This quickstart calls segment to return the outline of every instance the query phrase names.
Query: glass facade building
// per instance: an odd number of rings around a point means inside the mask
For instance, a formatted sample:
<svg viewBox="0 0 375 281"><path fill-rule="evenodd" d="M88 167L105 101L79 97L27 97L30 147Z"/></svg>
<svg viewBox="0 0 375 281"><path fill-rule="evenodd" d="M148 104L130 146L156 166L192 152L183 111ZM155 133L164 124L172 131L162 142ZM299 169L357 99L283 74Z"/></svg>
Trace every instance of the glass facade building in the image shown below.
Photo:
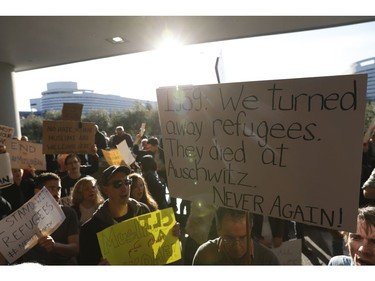
<svg viewBox="0 0 375 281"><path fill-rule="evenodd" d="M367 100L372 102L375 101L375 57L371 58L370 58L353 63L351 67L352 73L358 74L362 73L366 73L368 74L367 93Z"/></svg>
<svg viewBox="0 0 375 281"><path fill-rule="evenodd" d="M45 112L51 110L61 111L64 103L80 103L84 105L82 114L85 115L91 110L96 109L101 109L109 111L126 110L132 108L136 102L145 105L143 106L150 105L156 107L156 102L123 97L116 95L111 95L94 93L92 90L78 89L76 82L52 82L47 84L47 91L42 92L42 97L38 98L30 99L30 106L32 111L41 112Z"/></svg>

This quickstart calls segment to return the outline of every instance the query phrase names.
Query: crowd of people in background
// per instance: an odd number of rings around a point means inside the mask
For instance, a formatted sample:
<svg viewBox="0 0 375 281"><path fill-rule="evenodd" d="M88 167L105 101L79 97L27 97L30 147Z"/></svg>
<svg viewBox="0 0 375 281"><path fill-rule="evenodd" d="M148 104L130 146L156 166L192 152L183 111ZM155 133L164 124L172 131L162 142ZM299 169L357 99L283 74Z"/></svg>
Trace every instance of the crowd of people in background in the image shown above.
<svg viewBox="0 0 375 281"><path fill-rule="evenodd" d="M178 222L173 230L173 234L181 240L182 258L177 264L184 265L211 265L216 264L245 265L279 265L279 261L271 249L280 247L282 243L291 239L290 232L294 232L296 238L302 238L302 251L307 250L303 238L303 225L295 222L234 210L200 202L192 202L180 199L181 205L177 207L177 198L170 197L162 141L157 137L138 134L134 137L125 131L123 126L116 127L115 134L108 137L96 127L95 144L91 153L85 154L46 155L47 171L37 171L31 167L27 169L12 169L14 184L0 190L0 218L4 218L20 207L45 186L60 205L66 217L63 223L50 235L38 238L38 244L14 263L35 262L45 265L108 265L108 261L102 257L96 233L117 223L139 215L172 207ZM375 140L371 139L364 145L362 167L362 178L359 184L360 193L356 233L332 231L333 241L338 244L328 265L356 265L375 264ZM133 165L108 165L101 150L114 148L124 140L135 158ZM0 153L6 153L6 145L0 145ZM6 260L0 255L0 263L8 264ZM28 141L25 135L22 140ZM343 254L346 249L349 255Z"/></svg>

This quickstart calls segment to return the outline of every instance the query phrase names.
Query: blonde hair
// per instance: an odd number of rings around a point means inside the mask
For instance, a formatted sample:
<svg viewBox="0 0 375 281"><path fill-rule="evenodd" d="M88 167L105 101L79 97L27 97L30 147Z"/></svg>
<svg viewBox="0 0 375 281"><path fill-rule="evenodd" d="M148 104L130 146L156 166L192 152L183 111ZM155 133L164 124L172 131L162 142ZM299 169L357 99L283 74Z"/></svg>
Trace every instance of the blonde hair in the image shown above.
<svg viewBox="0 0 375 281"><path fill-rule="evenodd" d="M96 185L97 181L96 179L90 176L86 176L78 180L74 186L72 194L72 204L73 206L77 206L81 203L83 202L83 192L84 188L92 184L94 186ZM96 206L98 206L104 202L104 199L100 192L100 191L97 187L96 190Z"/></svg>

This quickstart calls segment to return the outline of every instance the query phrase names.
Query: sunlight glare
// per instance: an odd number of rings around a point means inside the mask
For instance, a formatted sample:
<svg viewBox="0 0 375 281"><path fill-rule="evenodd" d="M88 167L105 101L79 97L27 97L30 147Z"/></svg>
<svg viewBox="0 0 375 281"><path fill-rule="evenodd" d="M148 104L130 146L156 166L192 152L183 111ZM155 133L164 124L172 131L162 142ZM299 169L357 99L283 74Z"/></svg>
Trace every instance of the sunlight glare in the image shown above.
<svg viewBox="0 0 375 281"><path fill-rule="evenodd" d="M183 45L182 41L169 30L167 28L163 33L161 37L162 37L161 41L157 44L157 50L164 51L169 51L173 49L177 49L183 46Z"/></svg>

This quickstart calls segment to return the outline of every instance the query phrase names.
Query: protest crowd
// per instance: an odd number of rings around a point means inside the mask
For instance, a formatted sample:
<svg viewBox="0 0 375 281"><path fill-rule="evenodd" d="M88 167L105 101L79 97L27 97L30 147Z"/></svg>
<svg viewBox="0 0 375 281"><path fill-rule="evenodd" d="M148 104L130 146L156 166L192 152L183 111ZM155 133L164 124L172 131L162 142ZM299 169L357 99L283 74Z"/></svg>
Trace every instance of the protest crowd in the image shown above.
<svg viewBox="0 0 375 281"><path fill-rule="evenodd" d="M4 245L0 250L0 261L4 266L32 262L44 265L111 265L111 254L107 253L103 243L113 244L121 244L132 236L147 237L149 245L162 241L161 250L156 253L147 254L153 247L146 248L142 259L137 253L141 247L134 244L126 254L135 257L130 261L122 260L121 254L114 259L120 264L220 265L283 265L274 250L291 241L299 239L301 245L297 254L308 255L311 251L305 240L304 229L306 225L293 221L217 206L210 203L200 202L171 197L169 191L171 187L168 182L163 148L160 138L139 133L134 137L124 131L123 126L118 126L114 135L107 139L98 129L95 138L95 144L89 153L45 154L46 170L38 170L31 166L27 169L12 168L13 183L0 189L0 214L3 222L17 221L16 214L20 215L33 197L43 190L47 190L60 208L64 218L50 233L37 228L34 245L15 260L10 261L4 252ZM327 230L332 236L332 257L327 265L375 265L375 165L375 141L371 138L364 146L362 162L362 179L358 186L360 190L357 219L357 229L355 233ZM113 151L121 143L126 144L135 161L127 165L124 160L115 164L107 162L104 152ZM113 237L105 231L128 220L132 222L134 229L124 229L124 237ZM24 226L3 239L3 244L9 246L28 225L27 221ZM159 232L159 236L153 236L149 229L166 224L166 216L168 219L169 233ZM169 210L169 214L163 213L157 214L155 221L149 222L152 212ZM53 209L51 202L46 202L42 209L46 214ZM0 156L7 153L6 145L0 144ZM43 214L38 211L39 220L43 219ZM142 220L130 220L142 216ZM102 243L100 237L106 237ZM175 254L175 258L169 258Z"/></svg>

